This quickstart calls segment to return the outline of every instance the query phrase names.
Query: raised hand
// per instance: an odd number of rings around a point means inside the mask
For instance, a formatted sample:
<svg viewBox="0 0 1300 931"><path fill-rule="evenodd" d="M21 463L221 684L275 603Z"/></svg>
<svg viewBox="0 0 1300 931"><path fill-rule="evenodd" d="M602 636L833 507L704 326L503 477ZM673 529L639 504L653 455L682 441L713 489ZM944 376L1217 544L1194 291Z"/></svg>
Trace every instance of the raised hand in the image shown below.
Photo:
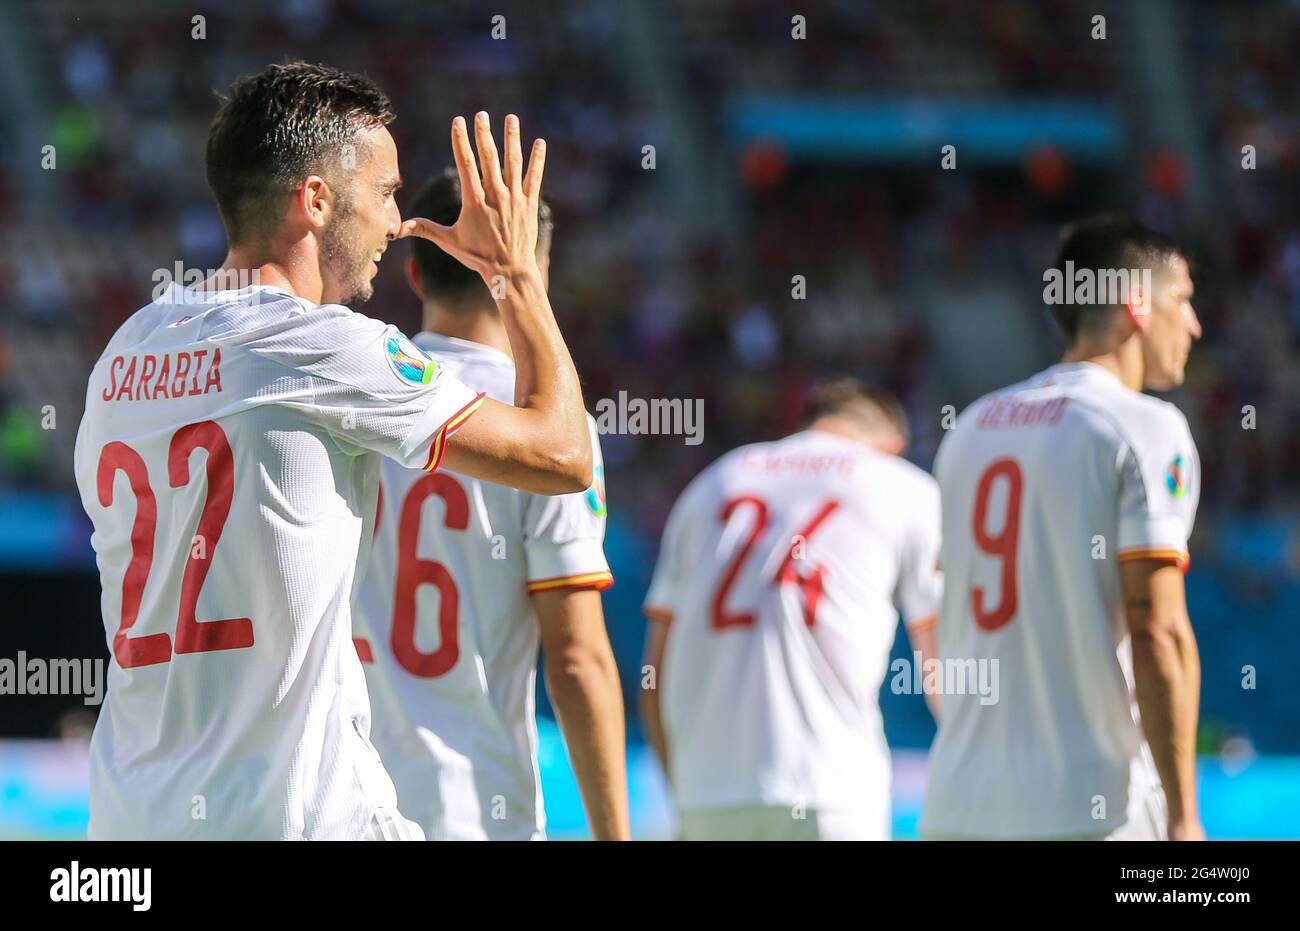
<svg viewBox="0 0 1300 931"><path fill-rule="evenodd" d="M486 111L477 113L474 127L481 172L470 146L465 119L458 116L452 121L451 140L462 192L462 208L455 225L447 227L424 218L412 218L403 222L398 238L413 235L428 239L471 269L479 272L490 285L492 277L537 270L536 251L540 191L545 162L545 142L541 138L534 142L525 176L523 172L519 119L513 114L506 116L504 175Z"/></svg>

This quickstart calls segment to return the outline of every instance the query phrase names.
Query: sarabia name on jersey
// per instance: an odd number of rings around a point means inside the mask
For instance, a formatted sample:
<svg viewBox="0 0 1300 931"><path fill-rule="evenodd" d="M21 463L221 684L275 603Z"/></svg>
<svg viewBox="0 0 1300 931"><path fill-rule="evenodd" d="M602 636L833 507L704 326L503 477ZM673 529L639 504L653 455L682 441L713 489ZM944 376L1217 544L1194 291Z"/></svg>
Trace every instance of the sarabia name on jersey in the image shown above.
<svg viewBox="0 0 1300 931"><path fill-rule="evenodd" d="M221 349L217 347L209 353L208 349L132 355L128 365L126 356L115 356L109 367L110 382L101 395L104 401L173 399L178 397L203 395L222 391L221 376Z"/></svg>

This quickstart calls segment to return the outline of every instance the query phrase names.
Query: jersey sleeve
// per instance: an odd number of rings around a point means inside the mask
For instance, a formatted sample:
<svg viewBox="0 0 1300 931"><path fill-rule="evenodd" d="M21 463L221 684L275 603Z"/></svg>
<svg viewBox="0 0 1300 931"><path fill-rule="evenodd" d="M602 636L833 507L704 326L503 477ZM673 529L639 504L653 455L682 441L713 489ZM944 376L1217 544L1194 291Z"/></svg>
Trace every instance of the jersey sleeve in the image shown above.
<svg viewBox="0 0 1300 931"><path fill-rule="evenodd" d="M614 583L603 549L607 510L604 480L604 467L594 422L588 415L593 457L593 484L584 493L554 496L528 495L525 509L524 544L527 563L528 593L573 589L589 589L604 590Z"/></svg>
<svg viewBox="0 0 1300 931"><path fill-rule="evenodd" d="M316 417L340 442L387 456L406 467L434 471L440 463L448 439L483 402L484 395L465 386L395 327L342 308L323 306L310 312L320 315L293 344L278 344L273 350L281 362L310 377L310 404Z"/></svg>
<svg viewBox="0 0 1300 931"><path fill-rule="evenodd" d="M685 551L689 517L689 505L687 501L693 486L688 486L674 505L666 522L660 545L659 555L643 607L643 612L650 620L670 622L679 609L682 589L688 575L682 563L686 556Z"/></svg>
<svg viewBox="0 0 1300 931"><path fill-rule="evenodd" d="M1142 558L1167 559L1185 568L1189 562L1188 543L1199 498L1200 470L1199 458L1185 419L1176 410L1170 409L1169 415L1129 442L1120 450L1119 522L1116 549L1120 562Z"/></svg>
<svg viewBox="0 0 1300 931"><path fill-rule="evenodd" d="M924 629L935 624L942 594L942 575L938 567L941 533L941 513L939 489L936 483L928 477L916 499L904 542L896 593L907 629L914 631Z"/></svg>

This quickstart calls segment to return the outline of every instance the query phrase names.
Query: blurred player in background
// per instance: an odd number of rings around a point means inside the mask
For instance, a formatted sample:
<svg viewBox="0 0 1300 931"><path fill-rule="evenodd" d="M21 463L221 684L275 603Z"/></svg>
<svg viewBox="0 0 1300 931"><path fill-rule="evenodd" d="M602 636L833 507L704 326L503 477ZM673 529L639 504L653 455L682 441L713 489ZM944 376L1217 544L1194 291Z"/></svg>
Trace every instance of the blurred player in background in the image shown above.
<svg viewBox="0 0 1300 931"><path fill-rule="evenodd" d="M236 81L211 125L205 167L230 243L224 266L194 291L174 285L122 325L93 369L75 454L76 476L93 535L103 589L102 610L114 661L91 749L91 838L416 839L420 830L397 814L394 788L369 740L369 709L363 673L351 640L351 604L357 567L366 554L378 487L378 455L431 472L442 458L461 472L555 494L591 484L590 443L577 376L552 315L535 254L543 152L535 146L525 177L517 120L507 118L503 175L485 113L475 126L483 174L480 180L463 119L453 122L452 143L463 184L475 193L451 229L421 219L402 223L394 196L400 180L388 98L366 78L322 66L291 62ZM343 307L369 298L378 261L391 240L409 233L431 237L482 276L503 282L498 301L519 366L519 407L488 400L453 377L394 328Z"/></svg>
<svg viewBox="0 0 1300 931"><path fill-rule="evenodd" d="M711 465L686 488L670 513L645 608L650 624L646 659L658 681L642 693L642 717L671 782L686 839L887 839L890 835L890 761L877 700L898 621L893 601L899 599L915 646L927 655L941 585L936 570L939 524L938 488L929 475L900 458L908 437L902 408L893 398L844 379L817 389L803 430L779 441L740 447Z"/></svg>
<svg viewBox="0 0 1300 931"><path fill-rule="evenodd" d="M1001 700L987 705L974 695L944 695L921 832L930 837L1203 839L1196 801L1195 752L1200 669L1185 601L1183 577L1200 482L1198 457L1185 418L1173 405L1142 395L1143 387L1164 391L1182 383L1190 345L1202 332L1191 302L1193 286L1187 261L1175 243L1123 217L1101 215L1066 229L1056 267L1064 273L1130 271L1127 288L1114 303L1059 303L1052 306L1069 344L1063 363L973 403L942 442L934 469L942 490L944 596L937 637L941 657L980 661L998 660Z"/></svg>
<svg viewBox="0 0 1300 931"><path fill-rule="evenodd" d="M598 439L589 417L595 481L585 494L545 497L444 470L431 476L388 461L382 466L381 501L373 552L358 607L356 630L374 709L373 739L395 783L402 812L420 823L430 840L542 839L545 823L538 765L534 697L539 633L546 661L546 679L596 839L629 839L623 706L620 684L598 593L613 582L603 551L605 504ZM429 242L414 241L407 279L424 305L424 329L412 341L459 380L507 404L516 396L516 367L502 316L482 278ZM419 215L450 224L461 210L461 189L454 170L428 182L411 206ZM541 205L536 261L547 279L551 228L549 207Z"/></svg>

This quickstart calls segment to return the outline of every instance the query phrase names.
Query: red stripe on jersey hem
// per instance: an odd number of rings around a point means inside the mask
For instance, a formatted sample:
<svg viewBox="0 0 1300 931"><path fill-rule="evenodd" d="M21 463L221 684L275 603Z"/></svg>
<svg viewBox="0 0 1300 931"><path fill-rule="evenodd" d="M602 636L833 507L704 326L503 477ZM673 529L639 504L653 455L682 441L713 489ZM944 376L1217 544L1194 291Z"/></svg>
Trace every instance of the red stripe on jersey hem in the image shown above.
<svg viewBox="0 0 1300 931"><path fill-rule="evenodd" d="M602 591L612 586L613 578L611 572L605 572L586 573L569 576L557 577L529 582L527 586L528 595L544 591L550 591L566 589L594 589L598 591Z"/></svg>
<svg viewBox="0 0 1300 931"><path fill-rule="evenodd" d="M647 618L653 621L665 623L671 623L674 618L674 613L668 609L651 605L643 606L643 612Z"/></svg>
<svg viewBox="0 0 1300 931"><path fill-rule="evenodd" d="M1166 548L1143 548L1123 551L1118 554L1118 561L1125 562L1140 559L1148 559L1169 562L1179 566L1186 572L1190 566L1190 556L1186 551Z"/></svg>
<svg viewBox="0 0 1300 931"><path fill-rule="evenodd" d="M446 421L436 434L431 446L429 459L422 471L431 472L436 471L442 460L445 451L447 439L457 431L482 404L485 398L485 393L480 392L475 398L459 411Z"/></svg>
<svg viewBox="0 0 1300 931"><path fill-rule="evenodd" d="M372 647L366 638L354 637L353 642L359 658L362 663L374 663L374 657Z"/></svg>

